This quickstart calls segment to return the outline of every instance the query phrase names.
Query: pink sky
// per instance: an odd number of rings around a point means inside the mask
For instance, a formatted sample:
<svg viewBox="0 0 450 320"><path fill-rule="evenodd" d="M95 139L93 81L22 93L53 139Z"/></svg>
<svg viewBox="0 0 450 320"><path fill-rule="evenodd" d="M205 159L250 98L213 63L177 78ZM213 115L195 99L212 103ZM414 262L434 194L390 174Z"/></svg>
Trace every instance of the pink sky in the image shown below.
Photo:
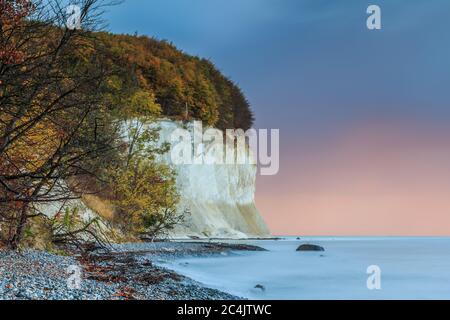
<svg viewBox="0 0 450 320"><path fill-rule="evenodd" d="M299 144L292 143L293 150L281 153L280 175L272 177L259 177L257 189L257 205L274 235L353 235L422 236L450 235L450 134L445 130L407 125L365 124L351 127L345 131L321 141L314 146L299 148ZM281 133L282 143L289 143L285 139ZM286 160L283 155L290 155Z"/></svg>

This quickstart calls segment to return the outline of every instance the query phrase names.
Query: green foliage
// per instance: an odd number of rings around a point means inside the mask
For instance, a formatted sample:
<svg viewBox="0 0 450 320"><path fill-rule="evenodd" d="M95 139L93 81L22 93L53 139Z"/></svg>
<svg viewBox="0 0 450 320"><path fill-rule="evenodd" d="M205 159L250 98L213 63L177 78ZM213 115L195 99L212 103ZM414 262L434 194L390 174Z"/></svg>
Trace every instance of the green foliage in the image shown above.
<svg viewBox="0 0 450 320"><path fill-rule="evenodd" d="M222 129L231 128L239 128L248 129L253 124L253 116L248 103L239 87L220 73L210 61L183 53L170 43L146 37L139 37L127 35L115 35L107 33L101 33L96 35L104 45L105 54L109 62L118 68L119 78L111 78L111 85L119 90L125 87L137 87L148 95L144 96L140 91L134 98L151 101L154 96L156 103L160 106L163 115L183 120L198 119L209 125L214 125Z"/></svg>
<svg viewBox="0 0 450 320"><path fill-rule="evenodd" d="M175 184L175 176L172 170L158 161L158 156L168 152L169 144L158 144L159 130L155 121L165 113L157 94L164 90L173 97L181 93L182 81L172 80L173 74L160 73L165 89L153 85L149 78L145 77L142 70L129 60L141 54L142 64L148 59L147 52L141 52L135 47L113 41L116 37L104 34L96 34L96 43L104 45L102 63L106 64L111 72L102 88L103 104L109 107L102 118L104 123L97 131L102 136L114 137L110 150L98 155L90 165L91 172L95 172L98 178L96 190L107 190L102 194L115 208L115 225L124 231L124 234L138 236L145 234L160 235L180 221L177 211L178 196ZM166 63L164 68L169 70L173 67Z"/></svg>
<svg viewBox="0 0 450 320"><path fill-rule="evenodd" d="M118 218L120 223L127 231L137 235L147 233L151 227L164 218L163 213L166 210L176 210L176 205L178 201L178 195L175 186L175 181L174 176L169 167L146 161L133 162L131 165L116 171L113 176L114 184L114 190L116 194L114 203L119 209L119 214Z"/></svg>
<svg viewBox="0 0 450 320"><path fill-rule="evenodd" d="M123 109L122 113L124 113L127 117L131 118L138 117L158 117L161 113L161 109L160 105L155 102L155 98L154 94L148 91L140 90L136 90L130 98L127 104Z"/></svg>
<svg viewBox="0 0 450 320"><path fill-rule="evenodd" d="M49 250L53 248L51 233L46 217L42 216L38 216L28 220L24 232L23 239L21 240L20 247L23 248L32 248L42 250Z"/></svg>
<svg viewBox="0 0 450 320"><path fill-rule="evenodd" d="M131 93L129 98L125 98L126 106L116 111L117 122L120 127L121 136L114 156L115 161L105 159L101 171L101 178L105 187L111 190L110 195L111 203L115 206L117 215L115 221L118 226L127 234L138 236L145 234L152 234L152 236L166 232L168 227L178 222L177 205L179 198L175 184L176 180L174 172L170 167L159 162L158 156L168 152L169 144L158 144L159 130L155 123L155 119L160 115L161 109L155 101L154 96L141 90L136 90ZM167 224L168 219L173 222ZM152 228L157 224L158 228Z"/></svg>
<svg viewBox="0 0 450 320"><path fill-rule="evenodd" d="M57 213L54 217L47 218L46 223L51 236L51 243L55 245L69 245L83 249L90 244L94 243L106 246L109 242L109 237L105 229L101 224L99 218L95 217L83 217L80 213L79 208L75 207L66 207L64 212Z"/></svg>

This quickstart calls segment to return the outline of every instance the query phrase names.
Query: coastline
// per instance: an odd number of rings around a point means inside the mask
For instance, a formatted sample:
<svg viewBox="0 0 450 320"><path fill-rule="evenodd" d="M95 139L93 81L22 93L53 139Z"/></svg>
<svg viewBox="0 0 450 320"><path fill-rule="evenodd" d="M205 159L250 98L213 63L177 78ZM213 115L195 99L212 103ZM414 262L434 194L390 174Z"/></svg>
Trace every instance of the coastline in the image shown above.
<svg viewBox="0 0 450 320"><path fill-rule="evenodd" d="M26 250L21 253L0 251L0 300L152 300L237 300L242 298L214 289L209 288L196 281L160 266L155 265L154 261L161 259L174 259L192 256L210 256L224 254L233 251L264 251L260 247L248 245L198 241L178 241L113 245L113 249L109 252L95 252L89 255L62 256L42 251ZM79 288L70 289L68 284L69 279L74 276L74 267L80 269L80 277Z"/></svg>

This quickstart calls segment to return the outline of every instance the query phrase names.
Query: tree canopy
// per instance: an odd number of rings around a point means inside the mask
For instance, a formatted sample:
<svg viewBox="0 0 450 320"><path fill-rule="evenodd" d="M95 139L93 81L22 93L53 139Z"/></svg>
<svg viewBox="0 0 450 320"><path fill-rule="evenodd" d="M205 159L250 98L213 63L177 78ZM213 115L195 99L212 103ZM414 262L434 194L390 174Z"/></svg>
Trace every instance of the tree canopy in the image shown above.
<svg viewBox="0 0 450 320"><path fill-rule="evenodd" d="M118 81L138 86L149 95L155 97L155 101L161 106L162 114L175 119L184 120L196 119L201 120L208 125L215 126L221 129L232 128L248 129L253 123L253 116L249 104L240 88L217 69L211 61L187 54L179 50L171 43L144 36L118 35L107 33L101 33L97 35L105 46L105 50L110 62L124 71Z"/></svg>

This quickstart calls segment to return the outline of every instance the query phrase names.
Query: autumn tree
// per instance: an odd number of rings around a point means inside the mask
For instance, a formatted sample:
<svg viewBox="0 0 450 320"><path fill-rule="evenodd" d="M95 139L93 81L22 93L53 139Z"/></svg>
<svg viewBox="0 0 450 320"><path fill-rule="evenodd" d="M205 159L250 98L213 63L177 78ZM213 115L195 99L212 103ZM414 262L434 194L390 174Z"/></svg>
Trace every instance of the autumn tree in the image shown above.
<svg viewBox="0 0 450 320"><path fill-rule="evenodd" d="M143 36L117 35L105 33L98 34L102 39L109 54L109 58L114 64L122 66L133 73L137 85L147 91L151 91L155 96L155 101L161 106L162 115L177 120L202 120L206 125L216 126L221 129L236 128L241 128L245 130L251 127L253 123L253 115L248 102L239 87L221 73L211 61L186 54L167 41L161 41Z"/></svg>
<svg viewBox="0 0 450 320"><path fill-rule="evenodd" d="M135 91L124 100L125 104L115 112L115 117L120 125L121 139L118 146L115 161L108 161L100 171L104 187L110 190L109 198L115 207L116 213L115 221L117 226L127 234L137 237L152 238L164 235L175 226L182 223L184 212L180 212L178 207L179 195L176 188L176 177L174 171L160 159L169 149L169 144L159 142L159 129L156 121L161 115L161 107L155 100L155 96L150 92L135 87ZM122 82L116 88L121 92L127 92L131 89Z"/></svg>
<svg viewBox="0 0 450 320"><path fill-rule="evenodd" d="M111 129L108 124L107 107L102 95L107 88L105 81L109 72L103 67L101 53L96 47L96 41L92 38L94 29L99 23L99 14L104 3L99 0L83 0L75 2L80 7L82 30L72 29L65 26L68 16L65 8L61 7L59 1L0 0L0 104L0 207L1 241L13 249L17 247L23 234L24 227L29 218L43 214L37 209L40 203L65 200L73 196L73 187L69 188L66 182L72 177L89 173L88 160L103 154L109 149L111 134L102 134Z"/></svg>
<svg viewBox="0 0 450 320"><path fill-rule="evenodd" d="M8 36L12 30L18 26L23 20L26 17L32 12L33 8L32 2L28 0L19 0L15 1L5 0L0 0L0 61L5 65L17 64L17 63L21 62L24 57L24 53L19 47L14 45L13 42L8 39Z"/></svg>

